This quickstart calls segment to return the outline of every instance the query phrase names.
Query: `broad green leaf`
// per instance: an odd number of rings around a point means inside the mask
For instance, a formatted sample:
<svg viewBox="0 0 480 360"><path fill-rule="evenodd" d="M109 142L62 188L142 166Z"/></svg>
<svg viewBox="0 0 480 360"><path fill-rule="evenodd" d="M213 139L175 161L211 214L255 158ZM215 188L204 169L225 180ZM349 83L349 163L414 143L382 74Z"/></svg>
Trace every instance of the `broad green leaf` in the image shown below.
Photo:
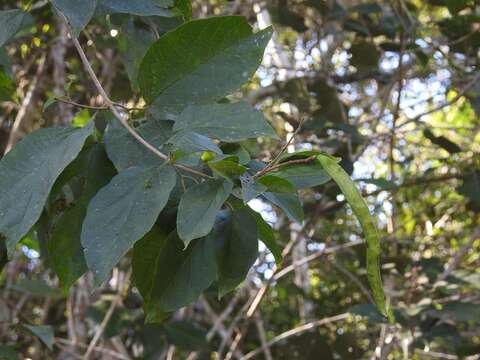
<svg viewBox="0 0 480 360"><path fill-rule="evenodd" d="M253 179L245 177L241 178L242 193L242 197L245 204L261 195L267 191L267 187L256 182Z"/></svg>
<svg viewBox="0 0 480 360"><path fill-rule="evenodd" d="M103 146L96 144L82 151L79 157L80 165L78 177L80 178L82 185L81 194L75 205L67 210L58 220L53 229L51 237L47 243L49 259L52 268L59 277L61 285L66 289L70 288L75 282L81 276L87 271L83 250L80 239L81 235L82 226L87 210L88 205L93 196L115 175L115 170L107 157Z"/></svg>
<svg viewBox="0 0 480 360"><path fill-rule="evenodd" d="M87 137L93 132L93 122L81 129L69 128L57 128L41 129L28 136L13 148L0 162L0 233L6 240L7 249L10 254L15 246L37 221L40 217L49 194L57 178L68 165L74 160L81 150Z"/></svg>
<svg viewBox="0 0 480 360"><path fill-rule="evenodd" d="M464 322L473 321L480 322L480 304L463 302L453 302L445 305L441 311L439 311L440 314L445 315L446 318L453 319L459 322Z"/></svg>
<svg viewBox="0 0 480 360"><path fill-rule="evenodd" d="M169 9L174 7L174 0L134 0L136 1L128 0L97 0L98 4L96 12L97 16L101 15L118 13L129 14L140 16L154 16L171 17L177 14L173 11Z"/></svg>
<svg viewBox="0 0 480 360"><path fill-rule="evenodd" d="M372 291L374 299L378 309L383 316L388 317L393 322L393 314L390 309L387 309L385 299L380 270L380 252L381 254L380 241L376 226L373 220L368 207L360 192L353 181L338 163L337 159L333 158L328 155L319 155L318 158L323 168L333 180L337 183L361 225L367 242L367 275Z"/></svg>
<svg viewBox="0 0 480 360"><path fill-rule="evenodd" d="M207 288L215 281L217 274L214 243L211 238L202 238L194 241L184 251L184 245L174 230L166 239L149 236L138 242L134 248L133 261L133 272L136 283L140 280L142 285L140 289L145 301L146 322L158 322L163 320L167 314L187 305L193 301Z"/></svg>
<svg viewBox="0 0 480 360"><path fill-rule="evenodd" d="M169 343L177 346L185 350L190 350L190 351L203 349L208 347L208 342L206 336L207 335L205 330L198 327L193 323L189 321L176 321L165 324L165 330Z"/></svg>
<svg viewBox="0 0 480 360"><path fill-rule="evenodd" d="M255 218L258 232L258 236L259 238L271 252L275 259L277 265L280 265L283 261L282 251L280 247L277 242L274 231L271 227L263 218L260 214L251 209L250 208L250 212L254 218Z"/></svg>
<svg viewBox="0 0 480 360"><path fill-rule="evenodd" d="M150 231L169 198L170 194L176 183L176 173L173 167L167 166L147 168L133 167L121 172L106 186L100 190L89 204L86 217L82 228L81 239L88 268L93 271L98 284L104 281L110 272L117 263L135 243Z"/></svg>
<svg viewBox="0 0 480 360"><path fill-rule="evenodd" d="M257 180L258 183L266 187L268 192L281 193L292 193L297 192L295 188L289 181L271 174L268 174L261 177Z"/></svg>
<svg viewBox="0 0 480 360"><path fill-rule="evenodd" d="M230 195L234 185L230 181L220 180L207 180L199 184L191 187L182 195L178 208L177 223L178 232L179 236L187 246L191 241L208 235L212 229L218 212Z"/></svg>
<svg viewBox="0 0 480 360"><path fill-rule="evenodd" d="M54 289L42 280L36 280L22 279L11 287L15 290L24 293L30 294L34 296L45 297L50 296L54 294Z"/></svg>
<svg viewBox="0 0 480 360"><path fill-rule="evenodd" d="M298 190L309 188L325 184L327 182L331 179L325 172L319 163L317 162L310 164L302 164L290 165L282 167L277 171L270 173L273 175L288 181L290 183Z"/></svg>
<svg viewBox="0 0 480 360"><path fill-rule="evenodd" d="M38 338L46 345L49 350L53 350L54 338L54 334L53 330L51 326L45 326L41 325L37 326L23 324L23 327L29 331L31 333Z"/></svg>
<svg viewBox="0 0 480 360"><path fill-rule="evenodd" d="M262 136L278 138L271 126L267 122L264 116L261 112L254 109L246 103L242 102L228 104L214 104L194 106L190 106L181 113L175 123L174 127L174 131L178 131L187 129L209 137L218 139L227 142L236 142L252 138L256 138Z"/></svg>
<svg viewBox="0 0 480 360"><path fill-rule="evenodd" d="M216 17L191 21L166 34L154 43L148 51L140 67L139 76L139 82L142 93L149 104L155 103L155 107L165 114L176 114L189 104L197 104L206 103L220 99L238 88L252 76L261 62L265 48L271 37L272 32L271 27L254 34L251 28L244 17L228 16L226 17Z"/></svg>
<svg viewBox="0 0 480 360"><path fill-rule="evenodd" d="M105 143L108 156L119 172L133 166L149 167L162 164L164 161L152 153L142 145L122 126L115 120L109 124L105 136ZM172 136L171 126L171 122L165 121L158 121L150 118L147 122L136 128L136 131L148 142L161 150L163 144Z"/></svg>
<svg viewBox="0 0 480 360"><path fill-rule="evenodd" d="M189 154L197 152L211 151L217 154L222 154L222 150L209 138L189 130L183 130L174 134L167 142L168 144L172 144L175 151L180 151Z"/></svg>
<svg viewBox="0 0 480 360"><path fill-rule="evenodd" d="M16 35L20 31L33 24L33 19L31 15L21 10L15 9L13 10L0 11L0 22L1 26L0 33L0 47L2 47Z"/></svg>
<svg viewBox="0 0 480 360"><path fill-rule="evenodd" d="M72 36L78 37L81 32L87 25L90 21L94 14L97 4L97 0L50 0L55 9L61 13L65 16L73 32Z"/></svg>
<svg viewBox="0 0 480 360"><path fill-rule="evenodd" d="M258 244L256 220L248 209L244 208L236 211L229 215L226 221L216 227L209 236L214 237L217 250L218 280L219 296L222 297L227 293L233 290L244 280L257 258L258 254Z"/></svg>
<svg viewBox="0 0 480 360"><path fill-rule="evenodd" d="M277 193L267 192L262 195L267 199L267 200L275 205L284 211L291 221L295 221L301 223L304 219L304 214L303 210L302 205L299 199L298 194L282 193Z"/></svg>
<svg viewBox="0 0 480 360"><path fill-rule="evenodd" d="M208 166L217 174L228 179L233 179L237 178L247 172L247 168L245 166L241 165L237 162L230 159L224 159L217 161L212 161L208 162Z"/></svg>
<svg viewBox="0 0 480 360"><path fill-rule="evenodd" d="M146 52L155 39L154 35L151 31L135 26L134 18L129 18L122 26L122 32L119 38L119 50L133 89L138 92L138 71L142 60Z"/></svg>

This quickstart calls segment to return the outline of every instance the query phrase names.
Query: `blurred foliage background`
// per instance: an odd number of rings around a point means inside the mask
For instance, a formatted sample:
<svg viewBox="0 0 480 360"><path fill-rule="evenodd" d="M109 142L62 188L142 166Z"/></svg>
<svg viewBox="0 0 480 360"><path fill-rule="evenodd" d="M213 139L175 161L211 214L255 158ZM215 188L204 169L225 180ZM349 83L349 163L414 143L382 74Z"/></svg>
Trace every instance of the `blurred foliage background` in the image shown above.
<svg viewBox="0 0 480 360"><path fill-rule="evenodd" d="M374 310L366 281L361 229L336 186L330 183L302 193L306 222L297 225L259 200L250 204L277 228L277 240L284 248L285 260L279 267L265 248L243 288L219 301L212 292L161 325L144 325L140 297L134 287L128 287L119 306L111 307L111 299L128 279L130 264L126 260L115 271L110 282L94 292L91 276L84 276L68 294L58 289L58 279L45 267L48 263L40 231L31 233L22 242L13 260L7 264L0 277L0 359L80 359L96 334L100 335L90 358L95 359L386 359L480 359L480 71L480 2L476 0L234 0L194 0L194 18L230 14L244 15L257 29L273 24L277 31L255 79L238 94L266 113L274 128L287 141L294 135L289 151L319 149L342 158L342 166L353 176L367 199L382 236L382 272L390 304L394 307L397 323L389 326ZM97 111L77 108L72 102L98 107L103 104L85 73L64 27L46 1L1 0L0 9L24 8L32 15L14 41L0 47L0 155L33 129L89 120ZM148 45L160 34L178 25L170 19L159 18L135 19L123 27L115 16L97 17L80 36L108 93L116 100L141 106L136 84L129 81ZM251 154L268 160L283 144L257 141L242 144ZM51 101L55 96L67 101Z"/></svg>

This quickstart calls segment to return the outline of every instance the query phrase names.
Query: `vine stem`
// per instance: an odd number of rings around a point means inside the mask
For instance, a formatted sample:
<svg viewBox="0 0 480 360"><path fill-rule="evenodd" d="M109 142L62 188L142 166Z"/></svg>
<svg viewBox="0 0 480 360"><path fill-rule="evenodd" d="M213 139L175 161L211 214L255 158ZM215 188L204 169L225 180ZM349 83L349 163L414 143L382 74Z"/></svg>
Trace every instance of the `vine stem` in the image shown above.
<svg viewBox="0 0 480 360"><path fill-rule="evenodd" d="M169 157L158 149L149 143L130 126L127 121L118 110L115 103L110 98L102 86L89 61L84 51L77 38L72 35L72 31L70 30L71 37L74 45L86 70L94 84L97 90L104 99L105 104L115 117L121 124L140 144L153 153L162 160L169 161ZM173 164L176 168L203 177L209 177L208 175L183 165ZM60 12L58 13L69 27L69 23L64 14Z"/></svg>

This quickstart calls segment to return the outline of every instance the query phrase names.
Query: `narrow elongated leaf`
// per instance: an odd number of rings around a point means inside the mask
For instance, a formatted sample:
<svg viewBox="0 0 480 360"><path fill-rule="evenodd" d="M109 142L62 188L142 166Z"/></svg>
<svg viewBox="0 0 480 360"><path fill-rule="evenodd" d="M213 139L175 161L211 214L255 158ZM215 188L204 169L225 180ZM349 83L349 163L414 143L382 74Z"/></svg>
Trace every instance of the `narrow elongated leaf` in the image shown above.
<svg viewBox="0 0 480 360"><path fill-rule="evenodd" d="M159 158L142 145L122 126L116 121L112 121L108 127L105 136L105 143L108 156L119 172L133 166L149 167L162 164L163 160ZM136 128L136 131L148 142L161 150L163 144L172 136L171 122L165 121L158 121L150 118L147 122Z"/></svg>
<svg viewBox="0 0 480 360"><path fill-rule="evenodd" d="M53 269L59 277L61 285L67 290L76 280L87 271L83 250L80 239L83 221L86 214L88 205L91 199L115 174L115 170L107 157L103 146L96 144L82 151L79 157L80 163L79 176L82 181L82 191L80 196L75 205L64 213L56 223L51 236L47 243L49 260Z"/></svg>
<svg viewBox="0 0 480 360"><path fill-rule="evenodd" d="M14 9L12 10L0 11L0 22L1 26L0 31L0 48L4 45L16 35L20 31L26 27L30 26L33 22L31 15L21 10Z"/></svg>
<svg viewBox="0 0 480 360"><path fill-rule="evenodd" d="M367 274L368 278L376 305L381 314L392 319L393 315L386 306L385 298L380 271L380 241L377 230L372 218L368 207L360 192L353 181L349 176L341 167L335 159L327 155L319 155L318 158L321 164L324 169L338 185L359 221L362 227L367 243Z"/></svg>
<svg viewBox="0 0 480 360"><path fill-rule="evenodd" d="M22 326L35 336L39 338L47 347L49 350L53 350L54 338L54 334L53 330L51 326L46 326L40 325L42 326L25 325L25 324Z"/></svg>
<svg viewBox="0 0 480 360"><path fill-rule="evenodd" d="M304 214L303 210L302 205L299 199L298 194L282 193L277 193L267 192L263 194L266 199L284 211L289 218L293 221L302 222L304 218Z"/></svg>
<svg viewBox="0 0 480 360"><path fill-rule="evenodd" d="M117 13L130 14L140 16L154 16L171 17L177 15L175 12L170 10L174 5L174 0L134 0L136 1L128 0L97 0L98 4L96 12L96 15L112 14Z"/></svg>
<svg viewBox="0 0 480 360"><path fill-rule="evenodd" d="M133 272L136 283L141 282L140 290L144 298L146 317L146 322L158 322L164 319L168 313L187 305L193 301L207 288L211 285L216 278L217 270L215 259L215 249L213 240L209 238L199 239L193 242L184 250L183 242L179 239L177 233L173 232L166 238L162 239L155 236L149 236L141 240L135 247L133 257ZM144 256L148 253L148 257Z"/></svg>
<svg viewBox="0 0 480 360"><path fill-rule="evenodd" d="M176 183L176 173L172 166L167 165L162 167L143 168L133 167L122 172L113 179L108 185L101 189L89 204L86 217L82 227L81 240L84 249L86 261L89 269L93 271L97 283L104 281L112 269L131 247L151 229L161 211L168 201L170 194Z"/></svg>
<svg viewBox="0 0 480 360"><path fill-rule="evenodd" d="M67 19L73 31L73 36L78 37L80 33L90 21L94 14L97 4L97 0L51 0L52 3L55 9L63 14Z"/></svg>
<svg viewBox="0 0 480 360"><path fill-rule="evenodd" d="M0 235L6 239L7 248L10 254L17 243L30 229L36 223L40 216L49 194L57 178L69 163L73 161L82 148L87 137L92 133L94 123L90 123L84 128L79 129L71 128L57 128L41 129L28 136L13 148L0 162Z"/></svg>
<svg viewBox="0 0 480 360"><path fill-rule="evenodd" d="M263 56L264 50L270 39L272 32L270 28L253 34L252 29L244 17L230 16L226 17L216 17L191 21L166 34L154 43L148 51L140 67L139 80L141 91L148 103L155 103L155 107L165 114L176 114L189 104L207 103L221 98L237 89L253 75L260 63Z"/></svg>
<svg viewBox="0 0 480 360"><path fill-rule="evenodd" d="M219 296L223 297L227 293L234 289L244 280L257 258L258 254L258 247L257 228L256 221L248 209L244 208L233 212L226 221L215 229L210 236L214 237L217 249L218 277Z"/></svg>
<svg viewBox="0 0 480 360"><path fill-rule="evenodd" d="M221 180L207 180L200 184L190 187L183 195L180 201L178 210L177 221L178 234L187 246L191 240L203 237L209 234L213 227L218 212L231 193L233 186L232 182Z"/></svg>
<svg viewBox="0 0 480 360"><path fill-rule="evenodd" d="M244 102L229 104L213 104L197 106L190 106L183 111L175 122L174 129L176 131L187 129L214 138L227 142L236 142L252 138L256 138L262 136L278 138L271 126L267 122L263 114Z"/></svg>

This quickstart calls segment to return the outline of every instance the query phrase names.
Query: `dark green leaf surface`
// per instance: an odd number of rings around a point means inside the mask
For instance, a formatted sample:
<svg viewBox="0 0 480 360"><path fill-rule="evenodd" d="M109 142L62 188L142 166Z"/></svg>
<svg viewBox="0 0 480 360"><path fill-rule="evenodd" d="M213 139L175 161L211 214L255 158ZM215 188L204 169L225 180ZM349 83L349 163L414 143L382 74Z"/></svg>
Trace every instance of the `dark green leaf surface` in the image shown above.
<svg viewBox="0 0 480 360"><path fill-rule="evenodd" d="M51 326L41 326L25 325L24 323L23 327L25 328L35 336L41 340L47 347L49 350L53 350L54 338L54 334L53 330Z"/></svg>
<svg viewBox="0 0 480 360"><path fill-rule="evenodd" d="M257 258L258 254L258 244L256 220L248 209L244 208L233 212L225 222L217 227L211 234L215 239L217 251L218 271L218 280L219 296L223 297L227 293L233 290L244 280Z"/></svg>
<svg viewBox="0 0 480 360"><path fill-rule="evenodd" d="M243 177L241 179L242 193L242 197L245 204L261 195L267 191L267 187L263 185L259 184L252 179Z"/></svg>
<svg viewBox="0 0 480 360"><path fill-rule="evenodd" d="M289 181L275 175L268 174L261 177L257 180L258 183L266 187L268 192L281 193L292 193L297 192L295 188Z"/></svg>
<svg viewBox="0 0 480 360"><path fill-rule="evenodd" d="M126 129L114 120L108 127L105 136L105 143L108 156L119 172L133 166L149 167L162 164L163 160L159 158L148 150L129 134ZM167 121L158 121L150 118L147 122L135 129L139 135L151 144L160 149L165 142L172 136L171 123Z"/></svg>
<svg viewBox="0 0 480 360"><path fill-rule="evenodd" d="M299 199L298 194L280 193L275 193L267 192L263 194L266 199L283 210L290 219L297 222L302 222L304 218L304 214L303 210L302 205Z"/></svg>
<svg viewBox="0 0 480 360"><path fill-rule="evenodd" d="M92 133L94 123L90 123L84 128L79 129L71 128L57 128L41 129L28 136L13 148L0 162L0 234L4 236L9 254L13 250L18 241L26 234L39 218L51 190L57 178L69 163L73 161L81 150L87 137Z"/></svg>
<svg viewBox="0 0 480 360"><path fill-rule="evenodd" d="M258 232L258 237L266 246L271 252L274 257L277 264L281 264L283 260L282 251L280 247L277 242L274 231L271 227L263 218L260 214L250 209L250 212L254 218L255 218Z"/></svg>
<svg viewBox="0 0 480 360"><path fill-rule="evenodd" d="M167 141L168 144L172 144L174 149L175 150L183 152L187 154L195 153L196 152L211 151L218 154L222 154L221 149L209 138L189 130L183 130L176 133Z"/></svg>
<svg viewBox="0 0 480 360"><path fill-rule="evenodd" d="M288 181L290 183L298 190L309 188L325 184L327 182L331 179L325 172L321 166L317 161L316 163L284 166L279 170L271 173L271 174Z"/></svg>
<svg viewBox="0 0 480 360"><path fill-rule="evenodd" d="M21 10L12 10L0 11L0 22L1 26L0 31L0 48L4 45L16 35L20 31L26 27L30 26L33 22L31 15Z"/></svg>
<svg viewBox="0 0 480 360"><path fill-rule="evenodd" d="M264 50L270 39L272 32L270 28L253 34L250 26L244 17L228 16L230 17L217 17L191 21L166 34L156 41L148 51L141 65L139 75L139 82L142 93L149 104L154 103L157 109L161 109L165 113L178 113L189 104L207 103L221 98L237 89L253 75L262 60Z"/></svg>
<svg viewBox="0 0 480 360"><path fill-rule="evenodd" d="M183 195L179 204L177 219L177 225L179 237L183 240L186 247L190 241L208 235L212 229L218 212L230 195L234 185L231 182L222 180L207 180L202 183L191 187Z"/></svg>
<svg viewBox="0 0 480 360"><path fill-rule="evenodd" d="M84 249L86 261L89 269L93 271L97 283L103 282L115 265L136 242L149 232L161 211L168 201L170 194L176 183L176 173L173 167L167 165L162 167L143 168L133 167L121 172L108 185L101 189L89 204L86 217L82 227L81 240Z"/></svg>
<svg viewBox="0 0 480 360"><path fill-rule="evenodd" d="M66 289L73 285L76 280L87 271L83 250L80 239L81 235L82 225L86 214L88 205L93 196L115 175L115 170L107 157L103 146L96 144L82 151L79 157L80 167L78 176L82 179L82 192L76 204L65 212L56 223L53 230L52 235L47 244L49 259L52 268L58 276L62 286Z"/></svg>
<svg viewBox="0 0 480 360"><path fill-rule="evenodd" d="M187 305L193 301L207 288L213 283L217 275L217 269L215 259L215 247L212 238L202 238L192 242L185 251L184 246L175 231L169 237L163 240L154 236L149 236L143 239L135 246L133 259L134 269L134 275L136 282L141 281L142 292L145 302L146 322L158 322L164 319L168 313ZM148 257L144 256L149 253Z"/></svg>
<svg viewBox="0 0 480 360"><path fill-rule="evenodd" d="M195 106L190 106L183 111L175 122L174 129L176 131L187 129L214 138L227 142L236 142L252 138L264 136L274 138L278 138L271 126L267 122L263 114L244 102L229 104L214 104Z"/></svg>
<svg viewBox="0 0 480 360"><path fill-rule="evenodd" d="M73 36L78 37L80 33L86 26L90 21L94 14L97 4L97 0L51 0L52 3L56 10L62 13L67 19L73 31Z"/></svg>
<svg viewBox="0 0 480 360"><path fill-rule="evenodd" d="M233 179L237 178L246 172L247 172L247 168L235 161L232 161L232 159L225 159L217 161L212 161L208 163L209 167L217 174L228 179Z"/></svg>
<svg viewBox="0 0 480 360"><path fill-rule="evenodd" d="M174 6L174 0L134 0L136 1L128 0L97 0L98 4L96 12L96 15L111 14L117 13L130 14L140 16L154 16L171 17L176 15L175 11L168 10Z"/></svg>
<svg viewBox="0 0 480 360"><path fill-rule="evenodd" d="M14 348L9 346L0 346L0 359L5 360L18 360L19 358L17 354L16 353Z"/></svg>

